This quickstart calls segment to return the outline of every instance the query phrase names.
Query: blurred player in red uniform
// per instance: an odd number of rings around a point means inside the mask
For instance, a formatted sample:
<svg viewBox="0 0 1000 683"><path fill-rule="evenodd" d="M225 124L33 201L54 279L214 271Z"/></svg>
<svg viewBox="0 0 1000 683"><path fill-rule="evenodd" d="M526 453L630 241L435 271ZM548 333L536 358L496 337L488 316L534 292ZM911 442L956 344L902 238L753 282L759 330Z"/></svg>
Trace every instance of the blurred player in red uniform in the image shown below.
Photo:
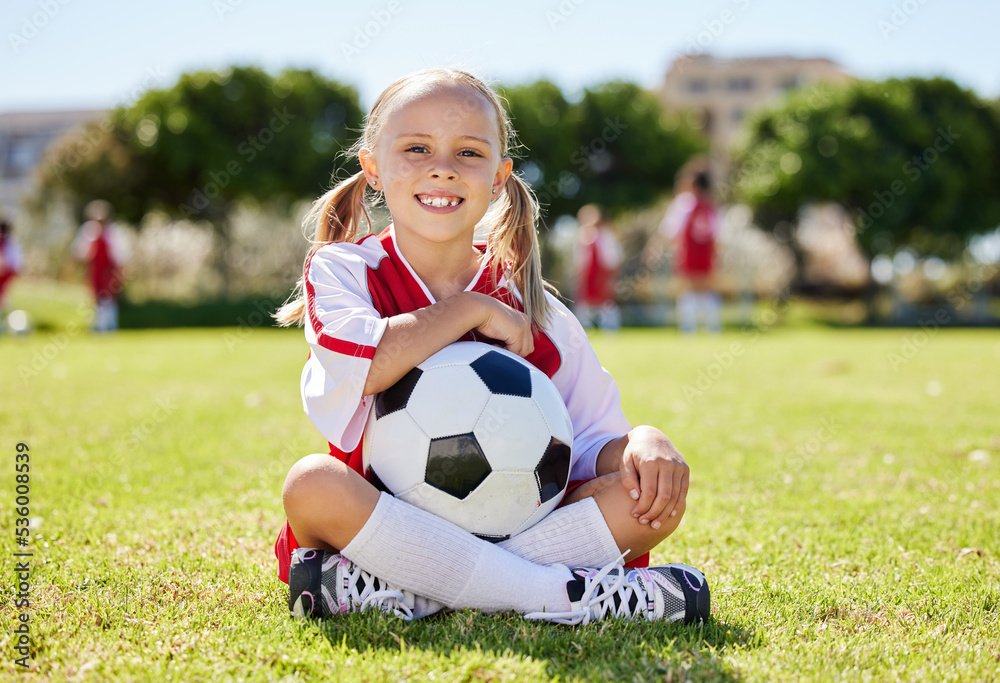
<svg viewBox="0 0 1000 683"><path fill-rule="evenodd" d="M0 219L0 331L2 331L5 310L5 299L11 283L20 272L23 260L21 251L13 236L11 224L4 220Z"/></svg>
<svg viewBox="0 0 1000 683"><path fill-rule="evenodd" d="M720 329L720 299L714 288L714 276L716 257L716 241L718 233L718 215L710 194L711 184L707 171L701 170L696 172L682 185L683 189L672 202L659 229L660 234L674 242L675 267L682 289L677 301L677 315L680 328L683 332L694 332L697 327L699 312L703 314L706 328L717 333Z"/></svg>
<svg viewBox="0 0 1000 683"><path fill-rule="evenodd" d="M623 258L620 243L613 229L605 220L601 208L590 203L578 211L579 230L575 258L577 273L575 314L586 329L596 324L602 329L615 330L620 329L621 319L615 296L619 271Z"/></svg>
<svg viewBox="0 0 1000 683"><path fill-rule="evenodd" d="M128 259L127 245L120 228L111 222L111 204L102 200L95 200L87 205L85 212L88 219L80 228L72 248L75 257L87 264L89 282L96 301L96 313L93 328L95 332L108 332L118 329L118 301L122 284L122 267Z"/></svg>

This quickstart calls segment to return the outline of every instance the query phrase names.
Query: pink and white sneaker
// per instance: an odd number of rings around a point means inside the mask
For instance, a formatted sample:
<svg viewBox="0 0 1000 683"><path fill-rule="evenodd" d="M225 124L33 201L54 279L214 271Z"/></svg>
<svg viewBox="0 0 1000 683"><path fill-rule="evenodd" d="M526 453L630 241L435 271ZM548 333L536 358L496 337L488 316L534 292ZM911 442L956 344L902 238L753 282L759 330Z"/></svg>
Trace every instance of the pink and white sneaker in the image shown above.
<svg viewBox="0 0 1000 683"><path fill-rule="evenodd" d="M526 614L527 619L544 620L567 625L585 624L595 620L611 618L681 621L686 624L700 625L706 623L710 614L710 591L704 575L698 570L685 564L678 563L639 569L626 569L618 560L600 569L573 569L574 579L567 583L567 591L572 607L568 612L538 612Z"/></svg>
<svg viewBox="0 0 1000 683"><path fill-rule="evenodd" d="M341 555L311 548L297 548L292 554L289 572L289 608L293 617L304 618L323 618L338 614L371 609L377 609L388 614L394 614L407 621L412 620L415 597L412 593L396 589L380 579L365 571Z"/></svg>

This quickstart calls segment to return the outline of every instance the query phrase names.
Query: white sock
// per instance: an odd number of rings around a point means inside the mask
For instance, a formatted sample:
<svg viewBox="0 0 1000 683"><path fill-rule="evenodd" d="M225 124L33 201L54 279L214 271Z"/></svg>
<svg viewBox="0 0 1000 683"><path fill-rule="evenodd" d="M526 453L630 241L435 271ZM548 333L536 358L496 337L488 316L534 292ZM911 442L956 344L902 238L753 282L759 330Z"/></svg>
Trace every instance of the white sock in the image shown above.
<svg viewBox="0 0 1000 683"><path fill-rule="evenodd" d="M501 548L533 563L544 565L562 564L571 567L599 568L619 558L621 553L595 499L588 498L555 510L533 526L514 537L497 544ZM413 610L413 618L418 619L440 612L446 605L418 595Z"/></svg>
<svg viewBox="0 0 1000 683"><path fill-rule="evenodd" d="M684 332L695 332L697 327L697 321L698 305L696 293L692 292L684 292L678 297L677 304L677 311L679 327Z"/></svg>
<svg viewBox="0 0 1000 683"><path fill-rule="evenodd" d="M414 605L411 611L413 620L424 618L441 612L447 608L444 604L418 595L416 595L414 601Z"/></svg>
<svg viewBox="0 0 1000 683"><path fill-rule="evenodd" d="M616 304L612 302L601 307L599 314L600 327L605 331L618 331L621 327L621 314L620 310Z"/></svg>
<svg viewBox="0 0 1000 683"><path fill-rule="evenodd" d="M546 565L558 564L574 567L600 568L620 557L620 551L596 501L591 497L553 511L532 527L513 537L496 545L534 563Z"/></svg>
<svg viewBox="0 0 1000 683"><path fill-rule="evenodd" d="M512 610L522 613L537 611L566 611L570 606L565 584L573 578L568 568L561 565L546 566L535 564L478 538L445 520L383 493L367 522L341 553L360 567L391 584L455 609L474 608L486 612Z"/></svg>
<svg viewBox="0 0 1000 683"><path fill-rule="evenodd" d="M713 292L702 292L700 295L700 304L704 314L706 327L709 331L716 332L720 331L721 327L720 314L720 303L718 295Z"/></svg>

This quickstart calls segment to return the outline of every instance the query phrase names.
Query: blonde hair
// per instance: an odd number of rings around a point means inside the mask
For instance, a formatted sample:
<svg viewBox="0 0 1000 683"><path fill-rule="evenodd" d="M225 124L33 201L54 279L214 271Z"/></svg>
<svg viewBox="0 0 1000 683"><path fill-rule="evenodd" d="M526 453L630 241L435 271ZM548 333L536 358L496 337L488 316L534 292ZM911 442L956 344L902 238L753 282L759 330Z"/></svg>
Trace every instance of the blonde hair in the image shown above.
<svg viewBox="0 0 1000 683"><path fill-rule="evenodd" d="M536 227L538 219L538 203L530 187L513 172L505 183L504 190L492 204L477 228L482 229L486 237L485 257L489 268L500 266L520 293L525 313L534 327L539 328L548 320L551 308L545 296L547 284L543 280ZM339 182L315 202L303 220L304 229L312 231L311 245L306 256L303 273L291 297L274 316L282 326L302 325L306 319L305 280L309 260L318 249L333 242L354 242L370 234L372 225L369 208L379 198L373 191L369 194L367 180L362 171ZM480 79L466 72L452 69L426 69L399 79L390 85L376 100L366 118L362 134L346 155L358 156L361 149L376 150L382 129L391 114L408 102L444 85L465 85L485 98L495 110L501 157L507 157L516 145L516 137L509 117L499 96ZM473 97L465 101L470 108L480 106Z"/></svg>

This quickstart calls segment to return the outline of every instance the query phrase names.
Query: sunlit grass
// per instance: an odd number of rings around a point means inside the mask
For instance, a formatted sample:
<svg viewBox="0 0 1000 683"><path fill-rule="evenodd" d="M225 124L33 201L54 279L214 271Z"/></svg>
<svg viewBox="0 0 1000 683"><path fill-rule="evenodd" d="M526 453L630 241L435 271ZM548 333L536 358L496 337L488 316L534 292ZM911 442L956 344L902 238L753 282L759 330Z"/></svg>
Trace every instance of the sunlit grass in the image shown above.
<svg viewBox="0 0 1000 683"><path fill-rule="evenodd" d="M0 339L0 427L6 452L0 489L4 597L14 585L14 446L19 440L30 444L32 475L32 669L20 674L10 636L19 612L5 598L0 629L1 671L31 680L257 680L326 678L340 680L799 680L997 680L1000 663L1000 426L996 368L1000 363L1000 335L990 331L943 331L896 369L889 359L913 332L779 328L688 339L666 329L594 335L598 355L619 381L629 418L663 427L689 460L693 473L688 512L679 532L654 552L654 561L684 561L704 569L714 590L713 621L701 630L672 625L608 624L572 629L464 612L409 624L371 614L303 625L287 618L286 589L275 577L271 544L283 519L278 492L287 467L302 454L322 450L325 444L301 413L297 379L307 351L299 332L258 329L127 332L100 338L82 332L57 345L47 335Z"/></svg>

